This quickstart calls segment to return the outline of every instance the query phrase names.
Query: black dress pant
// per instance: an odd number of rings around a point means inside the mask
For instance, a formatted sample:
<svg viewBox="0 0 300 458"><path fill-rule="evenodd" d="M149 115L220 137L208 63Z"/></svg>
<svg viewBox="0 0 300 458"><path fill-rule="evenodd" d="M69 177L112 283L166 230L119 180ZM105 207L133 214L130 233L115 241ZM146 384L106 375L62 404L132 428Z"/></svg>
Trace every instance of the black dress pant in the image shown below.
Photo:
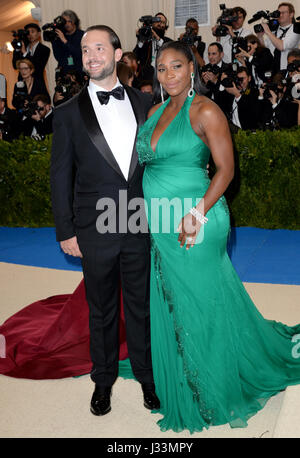
<svg viewBox="0 0 300 458"><path fill-rule="evenodd" d="M150 342L150 321L149 298L150 264L150 242L147 236L125 234L117 238L101 237L96 243L78 240L83 257L82 262L87 299L89 306L90 348L92 363L91 379L99 386L112 386L118 376L119 348L120 285L122 289L127 343L129 356L133 372L137 380L141 383L153 383Z"/></svg>

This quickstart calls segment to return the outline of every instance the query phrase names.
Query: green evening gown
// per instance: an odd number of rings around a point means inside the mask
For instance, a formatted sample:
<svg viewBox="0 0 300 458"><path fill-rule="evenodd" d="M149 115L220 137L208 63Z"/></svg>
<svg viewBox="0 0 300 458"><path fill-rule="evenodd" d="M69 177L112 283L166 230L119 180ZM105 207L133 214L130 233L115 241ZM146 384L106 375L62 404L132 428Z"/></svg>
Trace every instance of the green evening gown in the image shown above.
<svg viewBox="0 0 300 458"><path fill-rule="evenodd" d="M189 109L194 97L187 98L178 114L160 137L155 152L151 148L150 141L156 125L170 99L165 102L147 121L140 130L137 143L140 164L146 164L143 182L144 195L148 208L148 220L151 233L151 337L153 370L157 393L161 402L160 412L164 416L158 423L162 431L171 429L177 432L187 429L191 432L199 431L212 425L229 424L233 427L246 427L248 419L263 407L268 399L288 386L300 383L300 360L296 343L300 325L289 327L281 323L264 319L253 303L236 273L226 251L228 235L230 227L228 207L223 195L207 214L208 222L199 233L199 243L189 250L180 247L176 230L181 218L192 207L184 208L183 199L190 198L193 206L203 197L210 183L206 168L210 154L209 149L192 129L189 116ZM182 202L181 214L167 203L174 198ZM166 217L169 207L171 215L169 231Z"/></svg>

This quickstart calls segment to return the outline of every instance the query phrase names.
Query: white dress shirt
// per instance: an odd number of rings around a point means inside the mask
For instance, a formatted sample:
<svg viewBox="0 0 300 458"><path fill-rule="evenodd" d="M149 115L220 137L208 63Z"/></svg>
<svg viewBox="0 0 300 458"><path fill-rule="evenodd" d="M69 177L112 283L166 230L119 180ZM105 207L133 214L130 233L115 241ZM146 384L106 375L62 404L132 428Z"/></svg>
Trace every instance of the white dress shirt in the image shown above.
<svg viewBox="0 0 300 458"><path fill-rule="evenodd" d="M220 44L222 45L224 54L223 61L226 63L232 63L232 45L233 43L232 38L230 34L228 34L225 36L220 38ZM252 34L251 30L246 29L242 27L242 28L233 31L236 32L238 37L243 37L243 38L251 34Z"/></svg>
<svg viewBox="0 0 300 458"><path fill-rule="evenodd" d="M238 106L238 102L241 98L241 94L238 98L234 98L232 108L232 120L233 124L234 124L240 128L241 128L240 120L239 119Z"/></svg>
<svg viewBox="0 0 300 458"><path fill-rule="evenodd" d="M283 32L282 28L283 29L288 29L285 35L282 39L284 48L281 52L280 61L280 70L287 69L287 58L288 54L291 49L298 48L300 41L300 34L294 33L293 28L293 24L285 27L279 27L274 34L279 39ZM270 50L274 56L275 47L268 36L264 35L265 46Z"/></svg>
<svg viewBox="0 0 300 458"><path fill-rule="evenodd" d="M101 105L98 99L96 92L101 91L107 91L91 81L89 83L88 90L97 119L104 136L123 174L126 180L128 179L129 170L137 129L137 122L127 93L124 90L125 100L118 100L114 97L110 96L109 101L107 105ZM117 82L113 89L116 87L121 85L118 79Z"/></svg>

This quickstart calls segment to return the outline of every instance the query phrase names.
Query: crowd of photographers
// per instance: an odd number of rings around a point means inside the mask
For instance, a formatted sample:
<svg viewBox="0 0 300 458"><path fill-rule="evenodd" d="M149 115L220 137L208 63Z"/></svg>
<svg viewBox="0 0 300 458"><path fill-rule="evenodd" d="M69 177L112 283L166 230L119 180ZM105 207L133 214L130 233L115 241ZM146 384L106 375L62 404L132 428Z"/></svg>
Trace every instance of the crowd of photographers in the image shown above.
<svg viewBox="0 0 300 458"><path fill-rule="evenodd" d="M269 129L288 128L300 125L300 23L295 18L295 10L291 3L279 3L277 10L272 12L261 10L248 20L248 24L258 22L254 27L254 33L244 26L247 14L243 8L239 7L228 9L224 4L220 5L221 14L212 30L212 39L210 43L204 43L199 35L199 28L197 20L193 18L187 20L185 30L178 38L192 48L198 66L201 79L202 93L216 102L227 116L233 131L240 129ZM52 132L53 108L69 99L79 92L88 79L82 69L82 60L80 43L84 32L80 27L80 20L72 10L66 10L51 23L43 25L42 29L35 23L27 24L24 28L13 33L12 45L14 49L12 64L19 72L12 99L13 110L7 108L5 92L0 89L0 138L10 141L23 134L40 140ZM165 15L160 12L153 16L144 16L139 19L141 26L136 31L137 42L133 51L125 52L117 68L119 78L122 83L130 85L142 91L152 93L152 84L155 71L155 60L158 49L166 42L172 40L166 36L168 21ZM45 70L51 51L49 47L41 43L42 32L44 41L50 43L57 65L55 77L56 83L54 93L50 98L44 78Z"/></svg>

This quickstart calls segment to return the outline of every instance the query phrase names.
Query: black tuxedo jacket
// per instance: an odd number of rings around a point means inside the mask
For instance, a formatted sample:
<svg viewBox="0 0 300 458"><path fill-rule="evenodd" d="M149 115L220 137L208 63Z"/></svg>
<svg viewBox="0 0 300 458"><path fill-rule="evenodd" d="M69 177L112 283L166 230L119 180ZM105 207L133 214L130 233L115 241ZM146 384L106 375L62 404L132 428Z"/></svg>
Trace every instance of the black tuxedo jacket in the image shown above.
<svg viewBox="0 0 300 458"><path fill-rule="evenodd" d="M53 122L53 133L51 168L51 181L52 203L58 241L69 239L75 235L83 241L96 242L102 236L117 237L122 236L117 226L117 234L98 234L96 227L96 222L99 212L95 207L99 198L109 198L115 203L117 212L116 217L117 222L119 215L119 190L127 191L127 200L137 197L143 197L142 184L143 169L138 162L138 155L134 143L128 179L127 181L123 175L116 160L105 139L98 122L86 86L81 92L65 103L55 108ZM151 96L129 87L124 86L130 100L137 122L137 130L146 121L148 112L152 104ZM118 135L118 126L115 125L116 135Z"/></svg>
<svg viewBox="0 0 300 458"><path fill-rule="evenodd" d="M251 75L252 75L252 71L253 67L255 72L260 79L264 82L265 82L271 77L264 75L268 72L272 73L273 67L273 63L274 59L273 56L268 48L261 48L260 52L255 51L253 58L251 62L247 61L247 66Z"/></svg>
<svg viewBox="0 0 300 458"><path fill-rule="evenodd" d="M36 48L34 55L27 54L24 58L21 52L15 51L13 53L13 66L16 70L16 62L21 59L26 59L30 60L33 64L35 68L34 76L40 79L44 79L44 70L48 61L50 54L50 48L46 46L41 43L39 43Z"/></svg>
<svg viewBox="0 0 300 458"><path fill-rule="evenodd" d="M248 130L254 130L258 128L259 124L259 111L258 90L255 88L251 88L250 90L243 94L237 104L238 114L240 122L242 129ZM232 110L234 98L234 95L230 94L225 90L219 93L218 104L223 111L226 115L230 121L232 117Z"/></svg>

